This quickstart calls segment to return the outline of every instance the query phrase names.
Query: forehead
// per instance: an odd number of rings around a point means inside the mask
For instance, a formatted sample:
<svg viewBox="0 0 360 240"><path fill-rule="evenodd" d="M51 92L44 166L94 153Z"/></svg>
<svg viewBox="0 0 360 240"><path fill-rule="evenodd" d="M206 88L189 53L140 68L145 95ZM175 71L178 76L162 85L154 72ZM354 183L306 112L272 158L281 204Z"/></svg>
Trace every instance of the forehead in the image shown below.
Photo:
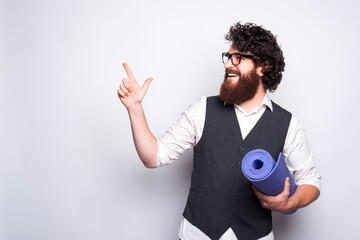
<svg viewBox="0 0 360 240"><path fill-rule="evenodd" d="M240 53L240 51L232 47L230 47L230 50L229 48L228 53Z"/></svg>
<svg viewBox="0 0 360 240"><path fill-rule="evenodd" d="M228 51L228 53L232 54L233 53L239 53L247 55L253 55L249 52L244 52L240 51L237 49L231 46Z"/></svg>

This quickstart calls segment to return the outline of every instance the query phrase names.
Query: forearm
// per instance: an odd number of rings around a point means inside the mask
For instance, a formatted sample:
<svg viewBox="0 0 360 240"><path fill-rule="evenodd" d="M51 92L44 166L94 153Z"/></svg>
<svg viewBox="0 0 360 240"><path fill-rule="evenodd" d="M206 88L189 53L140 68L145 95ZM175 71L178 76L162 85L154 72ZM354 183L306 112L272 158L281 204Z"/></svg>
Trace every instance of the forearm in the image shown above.
<svg viewBox="0 0 360 240"><path fill-rule="evenodd" d="M304 207L308 205L314 201L319 197L320 193L320 192L317 187L308 184L304 184L298 186L294 194L290 197L288 202L289 204L289 211Z"/></svg>
<svg viewBox="0 0 360 240"><path fill-rule="evenodd" d="M263 207L277 212L286 213L306 206L317 199L320 193L317 187L308 184L300 185L297 188L294 194L290 198L289 195L290 186L289 179L287 178L284 185L284 191L276 196L272 196L266 195L262 193L257 189L253 186L254 191L260 202Z"/></svg>
<svg viewBox="0 0 360 240"><path fill-rule="evenodd" d="M128 109L128 111L131 124L133 138L136 150L140 158L144 165L148 168L155 168L157 165L157 141L151 132L146 121L145 115L141 104L137 104Z"/></svg>

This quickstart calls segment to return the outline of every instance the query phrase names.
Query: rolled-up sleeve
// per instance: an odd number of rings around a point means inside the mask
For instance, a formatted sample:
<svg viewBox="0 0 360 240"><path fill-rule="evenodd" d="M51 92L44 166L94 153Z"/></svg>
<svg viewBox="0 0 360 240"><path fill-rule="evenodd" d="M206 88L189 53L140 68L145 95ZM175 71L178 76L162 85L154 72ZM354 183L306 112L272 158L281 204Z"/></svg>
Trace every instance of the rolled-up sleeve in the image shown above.
<svg viewBox="0 0 360 240"><path fill-rule="evenodd" d="M299 123L298 119L293 115L290 123L289 128L285 142L283 153L285 160L290 172L291 172L297 185L308 184L315 186L320 190L321 184L321 177L318 172L316 166L313 155L310 149L307 139L305 130Z"/></svg>
<svg viewBox="0 0 360 240"><path fill-rule="evenodd" d="M161 137L157 139L158 148L157 149L157 165L158 167L169 164L173 162L178 158L187 150L196 144L198 140L201 136L204 123L205 119L206 103L206 97L201 97L197 102L188 107L188 108L185 112L181 114L180 118L173 124L169 130L164 133Z"/></svg>

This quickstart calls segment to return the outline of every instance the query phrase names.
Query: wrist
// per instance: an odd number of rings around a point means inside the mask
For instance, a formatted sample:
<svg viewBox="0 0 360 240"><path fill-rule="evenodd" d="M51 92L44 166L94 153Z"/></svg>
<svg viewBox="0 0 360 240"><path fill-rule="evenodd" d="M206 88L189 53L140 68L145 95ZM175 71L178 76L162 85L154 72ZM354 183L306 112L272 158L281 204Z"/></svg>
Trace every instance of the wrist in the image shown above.
<svg viewBox="0 0 360 240"><path fill-rule="evenodd" d="M128 107L127 108L128 113L131 115L135 114L135 115L142 112L142 104L140 103L135 103Z"/></svg>
<svg viewBox="0 0 360 240"><path fill-rule="evenodd" d="M292 196L288 199L288 211L290 211L297 210L299 205L299 199L295 196L294 195Z"/></svg>

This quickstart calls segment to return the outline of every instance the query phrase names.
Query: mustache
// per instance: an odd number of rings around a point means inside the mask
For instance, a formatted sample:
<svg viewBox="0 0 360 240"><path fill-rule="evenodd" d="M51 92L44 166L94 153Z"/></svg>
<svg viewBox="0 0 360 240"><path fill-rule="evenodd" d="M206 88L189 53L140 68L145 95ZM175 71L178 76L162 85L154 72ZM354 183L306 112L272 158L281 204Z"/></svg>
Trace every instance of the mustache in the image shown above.
<svg viewBox="0 0 360 240"><path fill-rule="evenodd" d="M240 75L240 71L235 70L231 69L226 69L225 72L227 75L230 74L235 74Z"/></svg>

